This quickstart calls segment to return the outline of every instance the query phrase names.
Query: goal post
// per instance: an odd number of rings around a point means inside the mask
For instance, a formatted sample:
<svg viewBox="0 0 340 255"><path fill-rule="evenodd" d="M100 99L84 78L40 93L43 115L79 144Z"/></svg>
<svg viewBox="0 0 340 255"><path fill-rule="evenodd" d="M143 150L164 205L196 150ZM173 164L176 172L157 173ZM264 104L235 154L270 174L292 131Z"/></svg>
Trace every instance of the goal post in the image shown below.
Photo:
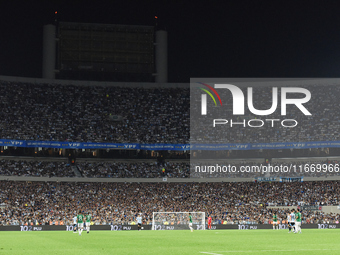
<svg viewBox="0 0 340 255"><path fill-rule="evenodd" d="M191 214L192 218L192 226L194 230L205 230L205 212L153 212L152 225L152 230L190 230L189 227L189 213Z"/></svg>

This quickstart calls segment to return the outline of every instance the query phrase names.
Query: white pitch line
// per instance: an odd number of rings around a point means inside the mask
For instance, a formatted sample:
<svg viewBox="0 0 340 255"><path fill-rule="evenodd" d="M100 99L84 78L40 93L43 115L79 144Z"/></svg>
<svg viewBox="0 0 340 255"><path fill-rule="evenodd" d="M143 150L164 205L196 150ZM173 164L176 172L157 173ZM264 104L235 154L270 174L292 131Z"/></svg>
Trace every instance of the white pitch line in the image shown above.
<svg viewBox="0 0 340 255"><path fill-rule="evenodd" d="M232 253L230 252L237 253L245 253L262 252L285 252L302 251L326 251L339 250L337 249L297 249L293 250L258 250L238 251L221 251L203 252L199 252L205 254L218 255L223 255L217 253Z"/></svg>
<svg viewBox="0 0 340 255"><path fill-rule="evenodd" d="M214 255L223 255L221 254L213 253L209 252L200 252L200 253Z"/></svg>

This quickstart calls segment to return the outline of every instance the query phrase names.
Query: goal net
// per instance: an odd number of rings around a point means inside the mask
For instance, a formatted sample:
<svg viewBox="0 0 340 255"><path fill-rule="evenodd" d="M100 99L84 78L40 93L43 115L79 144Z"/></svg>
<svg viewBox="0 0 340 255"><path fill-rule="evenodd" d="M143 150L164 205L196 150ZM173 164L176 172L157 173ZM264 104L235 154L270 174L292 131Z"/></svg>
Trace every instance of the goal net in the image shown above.
<svg viewBox="0 0 340 255"><path fill-rule="evenodd" d="M191 214L192 218L192 226L194 230L205 230L205 212L153 212L152 229L153 230L189 230L189 213Z"/></svg>

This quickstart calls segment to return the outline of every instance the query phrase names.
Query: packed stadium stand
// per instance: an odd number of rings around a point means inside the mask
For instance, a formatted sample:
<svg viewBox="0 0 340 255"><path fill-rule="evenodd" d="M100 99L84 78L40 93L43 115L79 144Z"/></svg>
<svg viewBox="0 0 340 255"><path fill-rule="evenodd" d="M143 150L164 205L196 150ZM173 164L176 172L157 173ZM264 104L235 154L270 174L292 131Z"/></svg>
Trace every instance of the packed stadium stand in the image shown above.
<svg viewBox="0 0 340 255"><path fill-rule="evenodd" d="M189 143L190 114L189 109L190 102L189 89L183 88L131 88L116 86L83 86L37 83L27 83L0 81L0 116L2 120L0 124L0 137L4 139L59 141L98 142L129 142L152 143ZM339 140L340 134L338 130L339 117L336 113L340 111L337 96L340 92L340 86L310 86L309 89L313 95L319 95L313 99L313 104L308 104L308 108L314 115L303 118L298 108L292 108L287 118L293 116L301 124L293 129L278 127L274 129L260 128L262 132L252 132L252 129L240 129L226 135L223 140L209 133L210 142L220 143L227 142L234 143L251 142L255 143L266 142L291 142ZM267 87L256 89L260 99L263 97L272 98ZM258 109L265 109L270 108L271 100L258 100ZM275 112L270 118L279 118ZM116 122L109 116L116 116ZM231 113L227 113L226 118L231 117ZM194 134L199 133L194 130L195 126L192 126ZM329 108L330 104L333 108L331 112Z"/></svg>
<svg viewBox="0 0 340 255"><path fill-rule="evenodd" d="M126 161L118 160L94 161L90 159L84 160L80 160L75 164L71 164L65 160L61 161L54 161L51 159L40 160L36 158L25 159L15 158L16 159L3 157L0 161L0 176L60 177L75 177L77 172L80 173L79 177L95 178L161 178L165 177L170 178L229 178L233 179L242 178L252 178L270 176L277 176L278 174L273 171L272 175L267 175L260 167L266 163L247 160L216 162L221 166L227 166L231 164L238 170L234 173L209 173L202 175L202 173L190 172L190 163L187 161L168 161L161 163L154 161ZM332 171L323 171L322 166L335 165L340 164L338 159L329 160L331 159L315 160L306 159L304 160L298 160L287 162L279 161L271 162L270 166L278 169L282 166L289 168L291 165L298 166L297 171L284 172L280 173L280 177L296 177L300 176L309 177L324 177L339 176L339 168ZM316 167L314 170L302 171L304 167L312 164ZM246 172L241 171L241 167L248 167ZM317 171L316 166L320 166L320 171Z"/></svg>
<svg viewBox="0 0 340 255"><path fill-rule="evenodd" d="M71 177L75 176L74 172L71 168L70 164L65 162L38 161L26 160L8 160L2 159L0 162L0 175L5 176L28 176L51 177Z"/></svg>
<svg viewBox="0 0 340 255"><path fill-rule="evenodd" d="M72 155L67 159L64 151L59 150L61 159L46 159L36 150L36 157L25 159L14 157L0 157L0 225L47 224L68 224L79 210L92 213L94 224L130 224L135 221L138 213L142 212L145 224L151 224L152 213L156 211L202 211L211 216L216 224L269 224L275 210L282 221L286 218L287 209L281 207L306 205L317 206L339 206L339 181L328 178L338 176L338 172L313 172L303 173L304 177L317 177L323 181L291 182L255 182L254 177L266 177L262 172L237 173L225 176L232 179L243 178L254 178L249 182L210 182L209 178L221 177L214 174L206 175L206 179L201 176L190 173L190 162L183 160L172 161L168 159L175 155L170 153L162 159L153 156L153 161L133 160L127 162L116 159L73 159ZM190 138L190 96L188 88L152 88L92 85L88 86L31 82L0 81L0 139L47 141L58 141L116 143L173 143L178 144L189 143ZM209 141L220 143L236 143L330 141L340 140L338 126L340 119L336 114L339 110L338 97L340 87L318 86L310 86L311 93L320 95L313 104L308 106L314 115L307 118L301 118L296 109L291 112L302 125L293 130L281 128L271 129L263 129L260 137L248 129L243 130L239 129L231 135L227 134L224 141L210 133ZM307 211L302 211L303 223L339 223L339 213L326 213L322 211ZM297 165L313 163L321 165L338 164L338 159L312 159L306 158L287 161L273 160L272 165ZM234 166L255 166L263 163L245 157L240 159ZM259 88L258 93L261 97L271 98L267 90ZM281 177L301 177L300 173L281 173ZM258 108L264 109L269 108L265 100L258 100ZM327 104L335 107L334 111L327 110ZM223 164L231 163L227 159L218 163ZM201 179L198 183L188 177ZM15 182L9 177L18 177ZM175 180L167 183L167 178ZM52 180L45 178L61 178ZM79 150L77 155L84 153ZM91 156L96 157L94 151Z"/></svg>
<svg viewBox="0 0 340 255"><path fill-rule="evenodd" d="M59 141L98 142L132 142L155 143L183 143L188 141L189 135L189 90L187 89L162 88L156 89L92 86L82 86L24 83L0 82L0 116L2 120L0 124L0 137L6 139ZM121 120L116 121L109 119L112 115L121 117Z"/></svg>
<svg viewBox="0 0 340 255"><path fill-rule="evenodd" d="M256 223L263 224L270 223L274 210L268 206L297 206L301 204L322 206L339 204L339 181L293 183L248 183L244 182L236 183L116 183L33 182L0 181L0 204L7 204L0 216L0 224L4 225L23 224L29 222L41 224L54 224L61 221L65 224L71 220L76 212L80 210L92 213L94 224L108 224L112 223L129 224L134 221L138 213L142 212L146 224L151 224L153 211L204 211L213 218L214 223L226 223L230 224L247 223ZM303 211L303 223L311 223L338 222L340 214L326 214L320 211L316 212ZM283 209L276 209L279 218L285 221L287 211Z"/></svg>
<svg viewBox="0 0 340 255"><path fill-rule="evenodd" d="M76 164L85 178L86 177L92 177L119 178L160 178L164 177L175 178L188 178L190 174L189 167L188 163L174 162L166 162L163 164L158 164L158 162L132 162L128 163L124 162L81 162ZM164 174L162 171L164 168Z"/></svg>

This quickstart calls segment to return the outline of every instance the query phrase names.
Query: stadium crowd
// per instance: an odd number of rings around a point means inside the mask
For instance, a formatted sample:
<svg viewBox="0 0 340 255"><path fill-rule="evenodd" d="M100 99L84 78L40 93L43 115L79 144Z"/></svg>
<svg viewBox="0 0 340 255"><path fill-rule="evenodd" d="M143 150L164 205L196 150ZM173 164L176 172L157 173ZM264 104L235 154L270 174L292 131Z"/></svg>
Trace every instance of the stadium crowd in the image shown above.
<svg viewBox="0 0 340 255"><path fill-rule="evenodd" d="M86 162L80 161L75 165L83 177L96 178L161 178L165 177L172 178L188 178L190 173L188 163L178 162L165 162L161 164L156 162L140 162L136 161L128 163L126 162L112 162L108 161L104 162ZM18 160L0 159L0 176L19 176L42 177L74 177L76 174L69 163L59 161L55 162L51 161L23 160Z"/></svg>
<svg viewBox="0 0 340 255"><path fill-rule="evenodd" d="M165 88L150 89L95 86L85 86L0 82L0 139L90 142L188 143L190 139L194 142L207 141L217 143L229 143L294 142L340 140L338 126L340 119L337 113L340 109L337 96L340 92L340 86L312 86L308 88L315 97L306 106L313 115L305 117L299 109L292 107L285 118L296 119L300 124L292 129L278 126L274 128L263 127L255 129L245 128L236 128L231 131L220 127L210 133L204 120L199 126L192 122L189 135L190 117L190 100L189 89ZM54 224L61 221L65 224L70 224L77 211L90 212L95 224L106 224L115 223L128 224L135 221L138 213L143 213L144 222L149 225L154 211L204 211L217 223L270 223L273 213L269 205L286 206L303 204L308 205L339 205L339 182L335 181L292 183L128 183L20 182L0 181L0 225L15 225L33 222L37 224ZM139 178L170 177L182 178L203 176L190 173L190 164L166 162L163 166L156 163L92 162L77 162L76 165L84 177L123 178L135 177ZM0 175L71 177L75 174L67 163L58 162L14 160L0 160ZM310 223L339 222L339 214L324 214L320 212L302 211L303 222ZM257 89L255 109L269 109L271 105L271 91L262 87ZM229 173L227 177L261 177L263 173L238 173ZM325 172L303 172L303 176L318 176L327 177L338 172ZM267 118L281 119L279 106L277 111ZM286 219L285 210L277 210L278 218ZM243 165L259 165L259 163L246 161L238 164L238 168ZM231 102L232 98L228 95L221 93L225 101ZM225 119L233 118L232 111L226 111ZM302 174L290 172L287 176L299 176ZM256 118L247 112L246 119ZM273 162L273 165L284 164L289 165L290 163ZM203 177L222 177L213 174ZM217 108L208 108L213 114ZM297 165L307 162L292 162Z"/></svg>
<svg viewBox="0 0 340 255"><path fill-rule="evenodd" d="M250 160L231 162L202 162L194 163L166 161L162 163L154 162L133 161L129 162L111 161L105 161L101 162L95 161L80 161L75 164L79 171L82 177L95 178L161 178L165 177L170 178L244 178L271 177L327 177L340 175L340 165L337 160L313 161L303 160L305 161L278 162L264 163L254 162ZM48 177L74 177L75 173L69 163L63 162L28 160L18 160L0 159L0 176L25 176ZM218 172L217 165L222 168L225 166L229 166L233 167L234 171L224 172ZM216 171L210 173L207 166L214 166ZM266 171L262 167L267 167ZM198 165L200 169L196 169Z"/></svg>
<svg viewBox="0 0 340 255"><path fill-rule="evenodd" d="M2 81L0 85L0 138L5 139L92 142L116 142L161 143L189 143L190 111L190 97L189 89L169 88L155 88L151 89L95 86L85 86L21 83L8 82ZM321 85L308 87L314 99L304 105L312 115L307 117L296 107L290 106L285 119L296 119L299 124L294 128L285 128L279 125L273 129L266 125L260 128L242 128L226 129L223 125L212 130L208 129L204 122L196 123L195 118L191 118L191 138L193 142L205 141L219 143L301 142L308 141L329 141L340 140L340 135L338 129L340 118L337 113L340 109L337 96L340 92L340 86ZM254 90L254 103L256 109L270 109L272 101L271 88L259 87ZM282 119L279 105L277 111L265 118L271 119ZM230 93L226 91L220 91L221 97L227 102L232 100ZM225 111L224 119L233 119L232 111ZM247 111L245 115L247 120L257 118ZM213 114L219 107L208 109ZM241 121L238 116L234 121ZM192 103L193 110L196 103Z"/></svg>
<svg viewBox="0 0 340 255"><path fill-rule="evenodd" d="M90 177L121 178L160 178L164 177L175 178L185 178L189 177L189 166L187 163L179 162L166 162L162 164L155 162L133 162L129 163L121 162L78 162L77 165L78 168L84 177Z"/></svg>
<svg viewBox="0 0 340 255"><path fill-rule="evenodd" d="M173 211L179 212L192 211L205 211L207 216L211 216L214 223L226 223L231 224L244 223L254 223L267 224L272 220L273 210L267 206L297 206L301 204L306 205L338 205L340 197L339 181L332 181L293 183L266 182L258 183L247 182L237 183L97 183L47 182L24 182L0 181L0 202L4 207L0 214L0 225L15 225L33 222L37 224L54 224L61 221L65 224L72 224L72 219L79 210L91 214L94 224L128 224L135 222L137 214L142 213L144 224L150 224L152 220L152 212ZM325 214L318 212L302 211L303 223L322 223L339 221L340 214ZM286 219L286 213L281 210L276 210L280 219Z"/></svg>
<svg viewBox="0 0 340 255"><path fill-rule="evenodd" d="M71 86L47 84L39 84L0 82L0 116L1 120L0 127L0 138L5 139L59 141L100 142L116 142L120 143L129 142L158 143L183 143L188 140L189 132L189 102L188 89L153 89L89 86Z"/></svg>
<svg viewBox="0 0 340 255"><path fill-rule="evenodd" d="M72 177L75 175L73 170L71 168L70 164L63 162L40 161L18 160L10 160L2 159L0 162L0 175L7 176L28 176L51 177Z"/></svg>

